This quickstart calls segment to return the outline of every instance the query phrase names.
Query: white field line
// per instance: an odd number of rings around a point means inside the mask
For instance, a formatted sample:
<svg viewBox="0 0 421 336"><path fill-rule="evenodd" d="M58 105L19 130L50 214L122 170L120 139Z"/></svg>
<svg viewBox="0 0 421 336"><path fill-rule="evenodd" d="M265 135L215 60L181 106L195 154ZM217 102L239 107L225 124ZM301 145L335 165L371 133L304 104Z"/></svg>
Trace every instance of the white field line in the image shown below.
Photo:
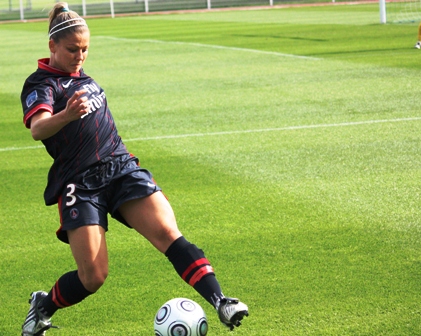
<svg viewBox="0 0 421 336"><path fill-rule="evenodd" d="M207 44L195 43L191 42L169 41L158 40L150 39L137 39L123 38L108 36L95 36L98 38L114 40L118 41L133 42L155 43L158 44L167 44L186 45L199 47L206 48L229 50L254 53L260 54L271 55L282 57L296 58L300 59L315 60L322 60L320 58L290 54L275 52L252 49L224 46Z"/></svg>
<svg viewBox="0 0 421 336"><path fill-rule="evenodd" d="M323 128L352 126L385 123L391 123L411 121L417 121L421 120L421 117L410 117L408 118L385 119L350 122L327 124L304 125L290 126L275 128L255 129L231 131L212 132L204 133L197 133L173 135L167 135L151 137L144 137L123 139L123 142L128 143L126 142L146 141L157 140L174 139L196 137L215 136L222 135L245 134L254 133L275 132L295 130L312 129ZM0 148L0 152L15 151L28 150L44 148L43 144L34 146L10 147Z"/></svg>

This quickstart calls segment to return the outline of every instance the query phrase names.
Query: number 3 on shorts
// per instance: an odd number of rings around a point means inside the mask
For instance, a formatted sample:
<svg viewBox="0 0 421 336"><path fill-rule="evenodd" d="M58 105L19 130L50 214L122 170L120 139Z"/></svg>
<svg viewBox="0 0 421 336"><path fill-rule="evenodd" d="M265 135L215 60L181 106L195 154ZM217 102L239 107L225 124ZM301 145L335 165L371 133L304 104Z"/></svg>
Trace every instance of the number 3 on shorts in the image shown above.
<svg viewBox="0 0 421 336"><path fill-rule="evenodd" d="M75 204L76 200L76 196L72 194L75 192L75 184L70 184L66 187L70 190L66 195L66 197L70 198L70 200L66 202L66 206L71 206Z"/></svg>

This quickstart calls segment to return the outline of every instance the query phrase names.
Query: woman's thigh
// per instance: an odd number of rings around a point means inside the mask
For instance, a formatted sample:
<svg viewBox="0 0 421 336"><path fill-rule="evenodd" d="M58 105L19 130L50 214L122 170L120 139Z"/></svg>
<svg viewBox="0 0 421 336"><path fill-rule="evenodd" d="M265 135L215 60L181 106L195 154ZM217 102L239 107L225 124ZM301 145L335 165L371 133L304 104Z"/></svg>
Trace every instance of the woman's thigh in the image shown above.
<svg viewBox="0 0 421 336"><path fill-rule="evenodd" d="M120 213L132 228L133 228L147 239L160 251L164 253L168 248L172 242L181 236L181 234L177 226L176 220L171 206L168 201L162 193L163 192L156 192L147 197L131 200L121 205L119 209Z"/></svg>

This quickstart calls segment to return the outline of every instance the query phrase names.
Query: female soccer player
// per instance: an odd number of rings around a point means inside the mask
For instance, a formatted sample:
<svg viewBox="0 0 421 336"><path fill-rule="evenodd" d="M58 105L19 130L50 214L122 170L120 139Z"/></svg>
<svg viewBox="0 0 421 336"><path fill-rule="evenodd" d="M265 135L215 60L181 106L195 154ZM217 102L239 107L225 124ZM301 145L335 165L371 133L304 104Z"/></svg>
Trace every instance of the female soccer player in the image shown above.
<svg viewBox="0 0 421 336"><path fill-rule="evenodd" d="M172 208L153 179L149 171L140 167L137 158L129 153L119 136L103 90L93 79L85 74L82 67L88 55L90 32L84 19L61 2L55 5L49 15L49 42L50 58L38 60L38 69L27 78L22 90L21 99L24 115L24 122L35 140L41 140L54 161L50 169L44 196L47 205L58 204L61 221L57 236L60 240L69 244L78 269L61 275L49 292L37 291L31 294L29 311L22 327L22 335L45 335L46 330L52 328L51 318L57 310L77 304L96 291L103 285L108 273L108 259L105 235L108 227L107 214L141 234L168 258L181 278L189 284L215 308L222 323L231 329L239 325L243 317L248 315L248 307L237 299L224 297L213 270L203 251L186 240L178 229Z"/></svg>

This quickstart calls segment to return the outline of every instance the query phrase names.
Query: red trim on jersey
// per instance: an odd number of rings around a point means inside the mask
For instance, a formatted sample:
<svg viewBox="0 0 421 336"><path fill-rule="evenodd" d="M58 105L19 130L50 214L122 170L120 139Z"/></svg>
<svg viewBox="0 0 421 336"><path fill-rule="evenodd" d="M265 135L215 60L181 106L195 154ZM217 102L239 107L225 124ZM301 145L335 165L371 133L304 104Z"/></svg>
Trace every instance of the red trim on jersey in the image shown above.
<svg viewBox="0 0 421 336"><path fill-rule="evenodd" d="M57 74L64 76L79 77L80 77L80 73L70 73L62 71L53 67L49 65L50 59L48 58L38 59L38 67L43 70L44 70Z"/></svg>
<svg viewBox="0 0 421 336"><path fill-rule="evenodd" d="M58 209L60 220L60 226L56 232L56 235L58 239L64 242L68 243L67 232L65 231L63 231L63 227L62 225L63 221L62 210L61 212L62 206L61 208L62 202L62 196L59 196L58 201Z"/></svg>
<svg viewBox="0 0 421 336"><path fill-rule="evenodd" d="M46 112L51 112L49 113L53 114L53 110L51 106L46 104L41 104L36 106L27 113L24 117L23 121L26 127L29 128L30 128L30 121L31 117L42 110Z"/></svg>
<svg viewBox="0 0 421 336"><path fill-rule="evenodd" d="M58 208L60 219L60 224L64 223L63 222L62 211L61 212L62 206L62 196L61 194L58 198Z"/></svg>
<svg viewBox="0 0 421 336"><path fill-rule="evenodd" d="M197 267L205 265L210 265L210 263L206 258L202 258L198 260L197 260L190 265L183 273L181 277L182 277L183 280L186 280L187 277L192 270Z"/></svg>
<svg viewBox="0 0 421 336"><path fill-rule="evenodd" d="M207 266L202 267L196 271L189 281L189 285L193 286L205 276L205 275L214 273L213 267L209 265L205 265Z"/></svg>

